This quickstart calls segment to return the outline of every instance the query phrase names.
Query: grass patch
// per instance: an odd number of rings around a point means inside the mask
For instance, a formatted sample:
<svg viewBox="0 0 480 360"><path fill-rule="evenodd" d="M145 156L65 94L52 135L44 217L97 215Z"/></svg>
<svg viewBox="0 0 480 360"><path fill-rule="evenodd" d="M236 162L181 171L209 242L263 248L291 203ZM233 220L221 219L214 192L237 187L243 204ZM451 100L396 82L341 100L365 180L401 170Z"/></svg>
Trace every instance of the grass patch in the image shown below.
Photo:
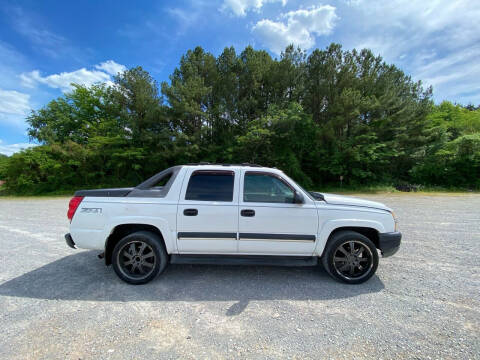
<svg viewBox="0 0 480 360"><path fill-rule="evenodd" d="M24 199L31 198L57 198L64 197L73 196L75 190L58 190L53 192L41 193L37 194L27 193L13 193L4 189L0 188L0 199L20 198Z"/></svg>
<svg viewBox="0 0 480 360"><path fill-rule="evenodd" d="M362 186L356 185L354 186L327 186L320 188L322 189L314 190L323 193L348 194L354 194L363 193L367 194L386 193L392 193L399 192L393 186L389 185L376 185Z"/></svg>
<svg viewBox="0 0 480 360"><path fill-rule="evenodd" d="M18 193L6 189L4 185L0 187L0 198L16 198L18 197L23 198L46 197L52 198L59 197L65 197L74 195L75 191L79 190L88 189L101 189L123 187L133 187L126 185L122 186L107 184L98 184L95 186L80 186L73 188L65 188L52 191L41 191L40 189L37 191L29 191Z"/></svg>
<svg viewBox="0 0 480 360"><path fill-rule="evenodd" d="M345 186L341 187L337 186L326 186L316 190L321 193L326 193L343 194L347 195L352 194L383 194L387 193L402 194L428 194L432 195L437 194L460 194L473 193L477 194L480 193L479 189L450 188L435 186L422 186L416 191L405 192L397 190L393 185L355 185L353 186Z"/></svg>
<svg viewBox="0 0 480 360"><path fill-rule="evenodd" d="M328 193L348 195L361 194L425 194L429 195L456 194L467 194L471 193L475 194L479 194L480 190L476 189L453 188L449 188L434 186L421 186L418 191L405 192L399 191L392 185L364 185L334 186L327 186L329 185L313 190L322 193ZM72 196L77 189L63 189L50 192L36 194L28 193L22 194L7 192L4 186L0 186L0 199L12 199L19 198L23 199L36 198L59 198ZM105 186L91 187L94 188L108 188L113 186Z"/></svg>

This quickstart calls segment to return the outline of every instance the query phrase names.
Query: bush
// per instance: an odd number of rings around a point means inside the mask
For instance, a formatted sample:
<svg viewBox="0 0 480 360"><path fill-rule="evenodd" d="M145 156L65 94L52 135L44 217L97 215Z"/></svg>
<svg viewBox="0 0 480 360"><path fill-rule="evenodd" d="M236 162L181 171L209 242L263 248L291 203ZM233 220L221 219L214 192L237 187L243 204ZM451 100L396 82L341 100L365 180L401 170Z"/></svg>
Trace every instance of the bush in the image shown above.
<svg viewBox="0 0 480 360"><path fill-rule="evenodd" d="M424 162L414 167L411 173L416 182L426 184L453 187L467 187L476 189L480 188L480 134L474 134L461 136L454 140L446 143L434 153L426 157Z"/></svg>

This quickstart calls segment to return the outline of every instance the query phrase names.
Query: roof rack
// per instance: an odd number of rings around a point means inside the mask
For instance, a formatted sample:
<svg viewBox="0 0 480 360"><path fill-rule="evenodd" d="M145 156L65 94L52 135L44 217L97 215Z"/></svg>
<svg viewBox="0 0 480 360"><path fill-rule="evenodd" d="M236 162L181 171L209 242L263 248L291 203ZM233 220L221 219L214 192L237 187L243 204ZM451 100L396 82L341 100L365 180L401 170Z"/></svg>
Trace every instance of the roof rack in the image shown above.
<svg viewBox="0 0 480 360"><path fill-rule="evenodd" d="M190 166L207 165L226 166L237 166L256 167L263 167L262 165L247 163L234 164L222 163L216 163L204 162L200 162L198 163L189 163L185 165Z"/></svg>

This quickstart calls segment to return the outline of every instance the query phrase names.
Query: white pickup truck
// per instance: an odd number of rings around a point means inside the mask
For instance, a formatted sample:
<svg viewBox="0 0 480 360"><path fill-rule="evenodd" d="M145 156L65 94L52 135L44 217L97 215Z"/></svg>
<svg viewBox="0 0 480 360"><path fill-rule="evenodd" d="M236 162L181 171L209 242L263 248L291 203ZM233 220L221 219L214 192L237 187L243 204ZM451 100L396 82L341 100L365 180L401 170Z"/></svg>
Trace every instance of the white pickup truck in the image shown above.
<svg viewBox="0 0 480 360"><path fill-rule="evenodd" d="M249 164L232 165L200 163L173 167L159 173L134 188L87 190L77 191L69 204L70 233L64 236L69 247L101 250L100 258L104 257L107 265L113 264L114 270L121 279L132 284L147 283L164 270L168 263L277 265L286 266L313 266L321 262L328 273L335 279L351 284L365 282L375 273L379 260L378 249L384 257L392 255L399 249L402 234L397 231L397 221L392 210L381 203L354 198L306 191L280 170Z"/></svg>

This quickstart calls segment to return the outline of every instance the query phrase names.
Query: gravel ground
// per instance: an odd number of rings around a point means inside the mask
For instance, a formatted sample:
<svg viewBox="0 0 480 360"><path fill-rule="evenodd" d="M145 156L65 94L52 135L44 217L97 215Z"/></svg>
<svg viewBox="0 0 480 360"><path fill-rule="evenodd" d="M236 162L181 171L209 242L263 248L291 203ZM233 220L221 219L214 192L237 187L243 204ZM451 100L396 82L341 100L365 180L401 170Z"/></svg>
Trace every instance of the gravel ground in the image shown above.
<svg viewBox="0 0 480 360"><path fill-rule="evenodd" d="M111 269L96 257L96 252L69 249L64 243L63 235L68 229L66 215L68 199L0 199L0 359L126 359L159 358L320 358L345 359L357 358L480 359L480 195L437 195L401 194L397 195L370 195L361 197L383 202L395 209L404 238L401 249L394 257L382 259L376 275L365 284L350 286L332 281L321 268L242 267L171 265L160 278L145 286L130 286L120 281Z"/></svg>

